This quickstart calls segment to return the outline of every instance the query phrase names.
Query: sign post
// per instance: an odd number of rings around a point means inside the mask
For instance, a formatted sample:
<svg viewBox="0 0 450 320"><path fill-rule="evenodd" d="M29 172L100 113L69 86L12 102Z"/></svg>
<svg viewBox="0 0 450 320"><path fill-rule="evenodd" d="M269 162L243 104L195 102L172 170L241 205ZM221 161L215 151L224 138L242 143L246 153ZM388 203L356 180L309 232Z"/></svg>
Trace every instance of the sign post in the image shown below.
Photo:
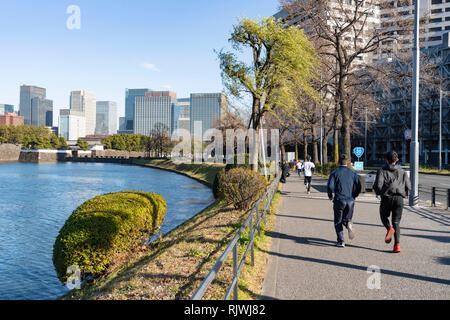
<svg viewBox="0 0 450 320"><path fill-rule="evenodd" d="M354 166L357 171L363 171L364 169L364 162L361 162L360 159L364 154L365 153L365 149L361 147L358 147L354 149L354 153L358 159L358 162L355 162L355 166Z"/></svg>

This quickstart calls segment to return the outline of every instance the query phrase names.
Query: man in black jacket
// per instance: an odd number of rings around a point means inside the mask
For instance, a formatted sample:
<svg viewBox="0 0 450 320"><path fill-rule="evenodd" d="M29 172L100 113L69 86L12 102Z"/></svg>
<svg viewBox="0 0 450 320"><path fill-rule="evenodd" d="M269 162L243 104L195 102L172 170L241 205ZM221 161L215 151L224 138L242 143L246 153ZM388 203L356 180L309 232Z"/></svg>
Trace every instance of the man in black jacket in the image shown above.
<svg viewBox="0 0 450 320"><path fill-rule="evenodd" d="M336 232L338 237L337 246L340 247L345 247L344 234L343 227L345 226L348 230L350 240L354 239L355 235L352 222L355 203L355 200L361 192L362 187L358 175L347 166L351 163L349 159L345 154L340 157L340 167L331 173L327 186L329 199L334 202L334 220Z"/></svg>
<svg viewBox="0 0 450 320"><path fill-rule="evenodd" d="M392 150L385 155L386 165L378 171L377 177L374 186L374 190L379 197L381 195L380 214L383 225L387 228L387 233L385 239L386 243L392 243L392 238L395 234L395 243L393 252L397 253L401 252L400 243L400 223L403 211L404 199L408 197L408 194L411 189L411 183L409 178L404 170L397 166L396 166L399 160L398 154ZM392 214L392 226L388 219Z"/></svg>

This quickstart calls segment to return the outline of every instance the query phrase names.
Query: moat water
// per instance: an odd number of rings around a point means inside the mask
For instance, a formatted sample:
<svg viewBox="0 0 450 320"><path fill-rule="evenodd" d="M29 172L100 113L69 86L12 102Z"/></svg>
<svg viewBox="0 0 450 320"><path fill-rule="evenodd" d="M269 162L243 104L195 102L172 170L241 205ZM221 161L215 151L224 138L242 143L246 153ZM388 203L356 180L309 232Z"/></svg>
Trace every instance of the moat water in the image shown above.
<svg viewBox="0 0 450 320"><path fill-rule="evenodd" d="M54 300L68 291L58 280L53 266L52 257L53 244L61 228L67 219L76 208L87 200L99 195L127 190L153 192L160 194L166 199L168 209L161 232L166 233L192 217L214 201L211 190L199 182L178 174L143 167L112 164L78 163L36 164L9 163L0 165L0 300Z"/></svg>

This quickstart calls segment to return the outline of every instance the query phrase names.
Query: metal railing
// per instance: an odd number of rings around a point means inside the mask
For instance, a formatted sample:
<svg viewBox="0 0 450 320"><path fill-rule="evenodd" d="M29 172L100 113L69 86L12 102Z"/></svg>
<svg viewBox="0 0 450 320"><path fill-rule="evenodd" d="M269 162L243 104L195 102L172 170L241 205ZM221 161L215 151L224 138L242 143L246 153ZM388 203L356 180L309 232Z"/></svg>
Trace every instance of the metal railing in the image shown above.
<svg viewBox="0 0 450 320"><path fill-rule="evenodd" d="M448 211L450 208L450 189L434 187L423 186L419 185L419 192L422 193L431 194L431 205L432 207L436 207L437 201L437 197L440 197L441 199L446 198L446 202L445 206Z"/></svg>
<svg viewBox="0 0 450 320"><path fill-rule="evenodd" d="M261 237L261 222L267 223L267 213L270 213L271 204L274 196L279 186L280 180L277 176L269 187L264 196L257 201L251 210L249 215L237 233L202 283L190 300L201 300L212 283L223 265L231 252L232 253L233 259L233 280L226 293L225 300L229 300L233 293L233 300L238 300L238 279L249 253L251 256L251 266L254 266L255 262L254 241L256 232L258 232L258 236ZM238 247L239 241L247 227L249 228L250 237L250 241L240 262L238 260ZM253 225L253 216L256 211L256 223ZM261 202L263 205L261 210L260 208Z"/></svg>

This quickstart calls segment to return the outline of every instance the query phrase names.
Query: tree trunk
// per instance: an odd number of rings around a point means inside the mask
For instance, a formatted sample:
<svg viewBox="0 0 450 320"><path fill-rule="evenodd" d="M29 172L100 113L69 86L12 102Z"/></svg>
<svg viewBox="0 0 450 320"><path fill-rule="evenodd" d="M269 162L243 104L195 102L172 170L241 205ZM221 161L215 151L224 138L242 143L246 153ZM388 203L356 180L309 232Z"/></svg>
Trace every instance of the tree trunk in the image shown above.
<svg viewBox="0 0 450 320"><path fill-rule="evenodd" d="M313 148L313 162L315 163L319 163L318 145L318 141L317 136L316 127L314 124L311 128L311 132Z"/></svg>
<svg viewBox="0 0 450 320"><path fill-rule="evenodd" d="M261 100L257 98L253 98L253 105L252 109L253 111L252 116L252 120L253 128L255 131L254 147L253 151L251 155L251 167L252 171L258 172L259 169L258 164L259 157L259 153L261 146L260 131L259 133L260 128L261 116L260 118L259 113L261 105ZM251 147L250 145L250 149L251 151Z"/></svg>
<svg viewBox="0 0 450 320"><path fill-rule="evenodd" d="M308 155L308 138L306 134L306 132L303 133L303 137L304 153L304 160L305 162Z"/></svg>
<svg viewBox="0 0 450 320"><path fill-rule="evenodd" d="M334 163L338 163L339 161L339 130L336 128L334 131Z"/></svg>
<svg viewBox="0 0 450 320"><path fill-rule="evenodd" d="M282 161L286 161L286 156L285 145L283 144L282 143L280 147L281 151Z"/></svg>
<svg viewBox="0 0 450 320"><path fill-rule="evenodd" d="M329 133L325 133L323 138L322 145L323 160L323 164L327 164L328 162L328 145Z"/></svg>

